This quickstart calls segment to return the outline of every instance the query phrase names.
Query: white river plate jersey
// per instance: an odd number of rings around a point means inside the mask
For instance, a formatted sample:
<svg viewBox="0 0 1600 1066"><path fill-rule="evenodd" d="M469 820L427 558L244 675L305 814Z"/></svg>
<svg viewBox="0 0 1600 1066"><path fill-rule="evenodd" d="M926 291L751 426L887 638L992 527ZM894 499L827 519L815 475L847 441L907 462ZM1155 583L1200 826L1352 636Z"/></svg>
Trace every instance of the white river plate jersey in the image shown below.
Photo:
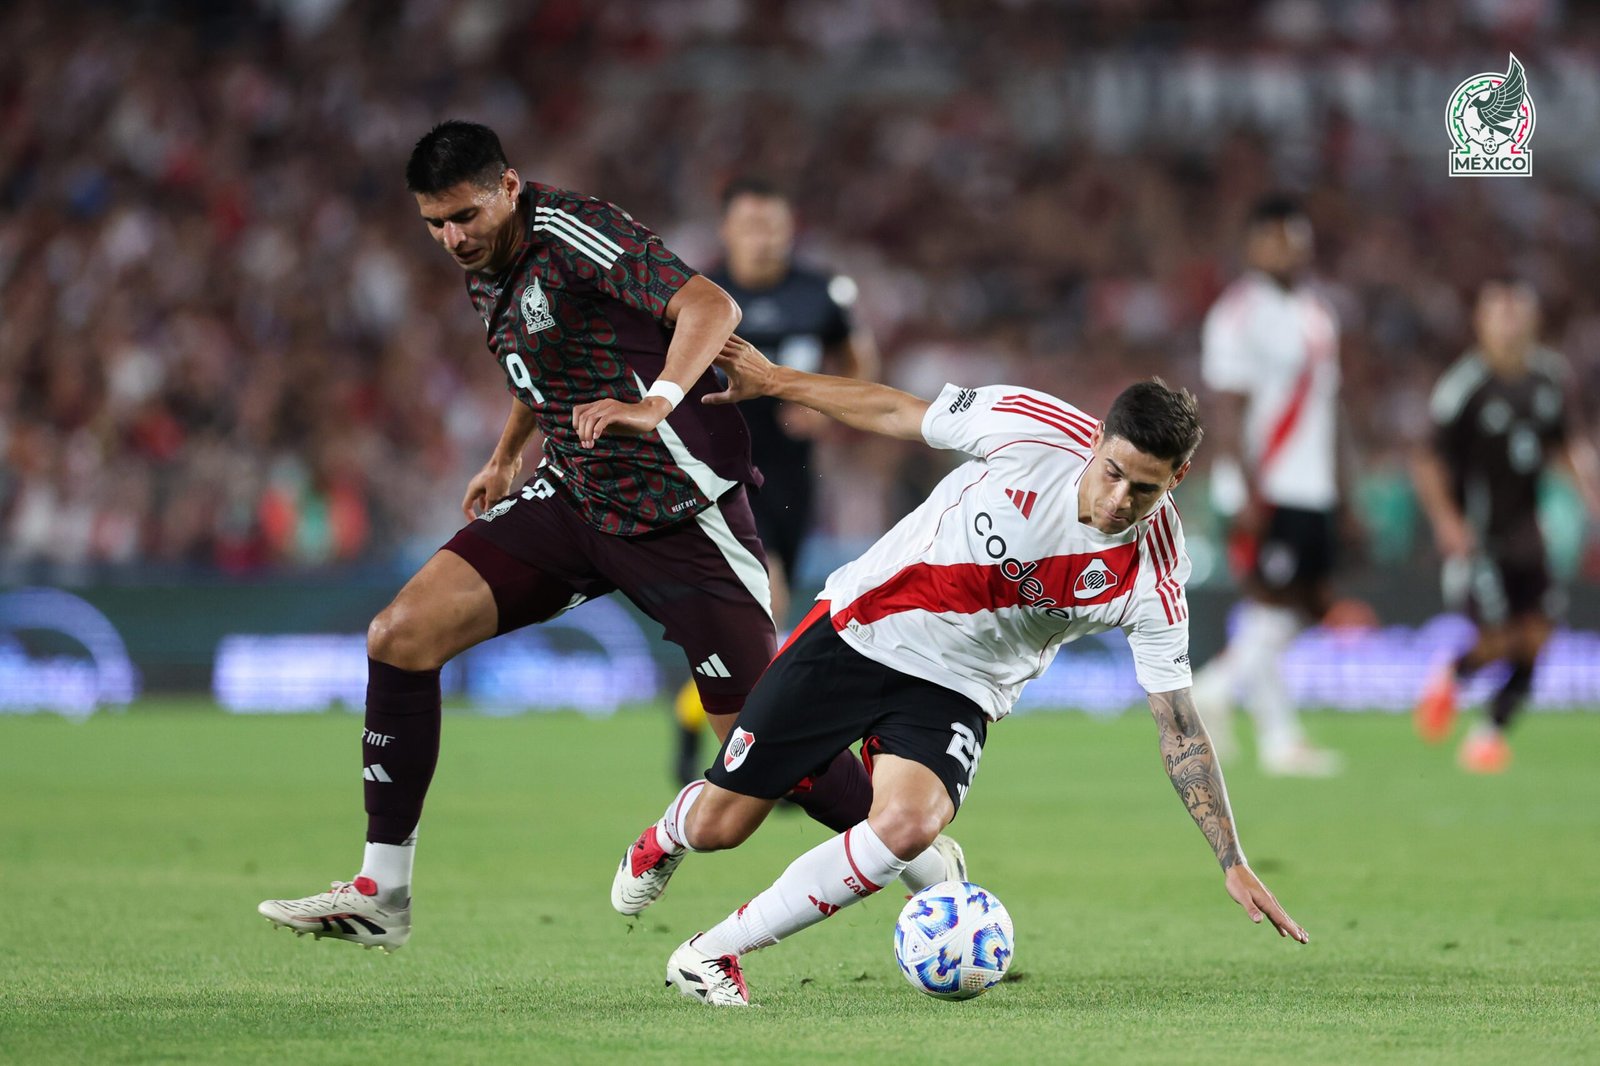
<svg viewBox="0 0 1600 1066"><path fill-rule="evenodd" d="M1091 458L1089 443L1098 420L1048 394L1007 386L966 389L948 384L929 409L921 429L930 446L965 452L975 457L946 476L928 498L860 557L831 574L819 598L829 602L834 627L851 647L875 662L967 695L994 721L1010 712L1026 683L1044 672L1063 643L1119 626L1127 631L1139 681L1148 693L1189 687L1188 610L1184 588L1190 572L1179 515L1168 494L1148 516L1120 534L1107 535L1078 520L1077 489Z"/></svg>

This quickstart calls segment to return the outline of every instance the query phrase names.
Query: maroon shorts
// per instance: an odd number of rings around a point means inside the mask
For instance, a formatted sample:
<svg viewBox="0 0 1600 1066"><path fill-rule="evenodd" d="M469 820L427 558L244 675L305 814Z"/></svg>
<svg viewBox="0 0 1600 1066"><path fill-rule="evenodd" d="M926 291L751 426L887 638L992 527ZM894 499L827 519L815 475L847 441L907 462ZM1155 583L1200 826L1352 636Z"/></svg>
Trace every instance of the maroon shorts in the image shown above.
<svg viewBox="0 0 1600 1066"><path fill-rule="evenodd" d="M744 487L731 489L711 508L660 531L625 537L603 533L586 523L562 497L536 476L517 494L507 497L463 529L443 547L467 561L490 586L499 611L498 634L546 620L589 599L618 591L664 628L666 638L684 649L707 712L735 714L770 660L776 647L764 555Z"/></svg>

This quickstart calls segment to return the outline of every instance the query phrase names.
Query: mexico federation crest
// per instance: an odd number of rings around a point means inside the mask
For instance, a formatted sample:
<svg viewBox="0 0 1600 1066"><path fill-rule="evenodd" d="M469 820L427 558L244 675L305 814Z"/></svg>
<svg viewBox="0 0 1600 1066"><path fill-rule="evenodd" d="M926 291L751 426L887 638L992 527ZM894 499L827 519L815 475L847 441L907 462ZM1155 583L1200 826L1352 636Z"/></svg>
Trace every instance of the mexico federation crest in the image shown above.
<svg viewBox="0 0 1600 1066"><path fill-rule="evenodd" d="M1535 128L1536 113L1523 66L1514 55L1510 55L1508 69L1505 73L1485 72L1468 77L1452 92L1447 112L1447 125L1454 144L1449 157L1450 176L1530 176L1533 156L1527 144Z"/></svg>
<svg viewBox="0 0 1600 1066"><path fill-rule="evenodd" d="M520 307L527 331L531 336L556 324L550 309L548 299L543 292L538 280L535 278L522 294L520 301Z"/></svg>

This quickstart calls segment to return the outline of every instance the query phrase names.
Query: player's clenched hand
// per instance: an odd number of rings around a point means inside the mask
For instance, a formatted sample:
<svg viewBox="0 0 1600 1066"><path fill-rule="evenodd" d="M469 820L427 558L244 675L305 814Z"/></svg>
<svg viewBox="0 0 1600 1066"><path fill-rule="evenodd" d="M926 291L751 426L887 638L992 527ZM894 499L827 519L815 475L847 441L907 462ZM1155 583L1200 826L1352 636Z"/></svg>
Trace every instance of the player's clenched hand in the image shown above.
<svg viewBox="0 0 1600 1066"><path fill-rule="evenodd" d="M510 459L493 458L470 480L462 504L462 510L467 520L471 521L486 510L495 502L510 494L512 485L521 467L521 456Z"/></svg>
<svg viewBox="0 0 1600 1066"><path fill-rule="evenodd" d="M770 395L773 364L751 344L736 335L731 335L715 360L715 364L728 378L728 387L723 391L706 395L701 402L709 404L723 404L740 402L757 396Z"/></svg>
<svg viewBox="0 0 1600 1066"><path fill-rule="evenodd" d="M1229 895L1244 908L1253 922L1260 923L1265 916L1282 936L1291 938L1302 944L1309 942L1309 935L1287 913L1268 889L1246 865L1239 863L1227 870L1225 885Z"/></svg>
<svg viewBox="0 0 1600 1066"><path fill-rule="evenodd" d="M665 398L653 395L636 404L610 398L580 405L573 409L573 424L581 445L587 448L608 431L614 434L642 435L652 431L671 413L671 406Z"/></svg>

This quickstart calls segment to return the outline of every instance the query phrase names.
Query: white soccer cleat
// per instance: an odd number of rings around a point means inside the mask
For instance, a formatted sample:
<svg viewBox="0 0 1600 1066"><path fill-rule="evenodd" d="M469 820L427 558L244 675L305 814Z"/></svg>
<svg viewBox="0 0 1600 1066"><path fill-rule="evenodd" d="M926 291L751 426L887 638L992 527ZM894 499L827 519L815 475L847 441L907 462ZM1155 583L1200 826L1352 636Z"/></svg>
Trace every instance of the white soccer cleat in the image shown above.
<svg viewBox="0 0 1600 1066"><path fill-rule="evenodd" d="M611 896L614 909L624 915L632 916L641 912L660 897L672 875L687 853L668 854L657 842L657 828L653 825L647 828L625 852L614 877Z"/></svg>
<svg viewBox="0 0 1600 1066"><path fill-rule="evenodd" d="M951 837L939 834L929 849L906 866L900 876L900 881L913 894L933 885L947 881L968 881L966 864L961 846ZM932 852L938 863L928 861L928 852Z"/></svg>
<svg viewBox="0 0 1600 1066"><path fill-rule="evenodd" d="M942 880L964 882L969 880L963 850L957 841L947 835L939 834L931 846L945 859L946 871Z"/></svg>
<svg viewBox="0 0 1600 1066"><path fill-rule="evenodd" d="M403 946L409 938L411 929L411 910L409 898L402 906L384 905L378 901L375 882L359 876L352 882L333 882L330 891L296 900L267 900L259 904L258 912L276 926L291 929L298 935L312 934L317 939L329 937L391 952Z"/></svg>
<svg viewBox="0 0 1600 1066"><path fill-rule="evenodd" d="M732 954L710 957L694 945L702 934L697 934L674 951L667 964L666 981L683 995L714 1006L751 1007L748 991L737 957Z"/></svg>

